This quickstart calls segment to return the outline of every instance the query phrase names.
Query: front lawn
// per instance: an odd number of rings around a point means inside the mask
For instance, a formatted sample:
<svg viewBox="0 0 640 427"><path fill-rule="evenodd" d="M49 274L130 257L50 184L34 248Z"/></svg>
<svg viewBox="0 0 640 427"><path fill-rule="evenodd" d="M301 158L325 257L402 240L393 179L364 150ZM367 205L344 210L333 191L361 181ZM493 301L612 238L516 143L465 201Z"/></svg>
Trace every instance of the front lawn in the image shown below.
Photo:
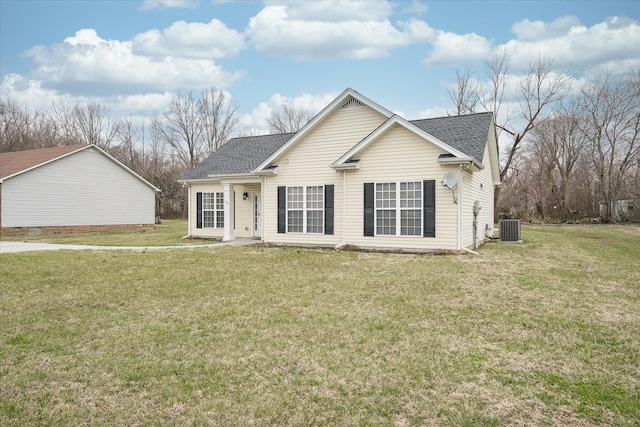
<svg viewBox="0 0 640 427"><path fill-rule="evenodd" d="M300 425L481 426L522 425L638 426L640 415L640 227L624 226L524 227L522 244L492 242L481 247L479 256L400 255L288 248L232 247L152 251L54 251L0 255L0 425L219 425L296 426Z"/></svg>

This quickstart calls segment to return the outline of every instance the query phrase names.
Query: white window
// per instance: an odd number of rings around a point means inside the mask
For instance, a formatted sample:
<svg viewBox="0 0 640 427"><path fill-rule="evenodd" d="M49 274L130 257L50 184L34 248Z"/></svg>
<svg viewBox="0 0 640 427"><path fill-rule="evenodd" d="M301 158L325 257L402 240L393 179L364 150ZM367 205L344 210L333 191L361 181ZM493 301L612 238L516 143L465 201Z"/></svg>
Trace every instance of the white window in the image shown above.
<svg viewBox="0 0 640 427"><path fill-rule="evenodd" d="M308 233L324 233L324 186L297 186L295 187L287 187L287 232Z"/></svg>
<svg viewBox="0 0 640 427"><path fill-rule="evenodd" d="M204 228L224 228L224 193L220 192L215 193L202 193L202 224Z"/></svg>
<svg viewBox="0 0 640 427"><path fill-rule="evenodd" d="M384 235L420 236L422 232L422 184L419 180L414 182L384 183L376 183L375 192L376 235Z"/></svg>

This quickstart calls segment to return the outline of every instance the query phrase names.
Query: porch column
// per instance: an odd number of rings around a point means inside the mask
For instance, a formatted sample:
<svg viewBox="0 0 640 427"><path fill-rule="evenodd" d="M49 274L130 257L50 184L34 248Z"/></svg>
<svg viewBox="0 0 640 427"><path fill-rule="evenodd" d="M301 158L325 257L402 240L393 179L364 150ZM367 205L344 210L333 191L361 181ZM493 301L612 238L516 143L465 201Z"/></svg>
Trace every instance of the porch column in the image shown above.
<svg viewBox="0 0 640 427"><path fill-rule="evenodd" d="M233 184L225 183L223 184L224 198L224 229L223 242L235 240L234 231L234 214L235 208L234 191Z"/></svg>

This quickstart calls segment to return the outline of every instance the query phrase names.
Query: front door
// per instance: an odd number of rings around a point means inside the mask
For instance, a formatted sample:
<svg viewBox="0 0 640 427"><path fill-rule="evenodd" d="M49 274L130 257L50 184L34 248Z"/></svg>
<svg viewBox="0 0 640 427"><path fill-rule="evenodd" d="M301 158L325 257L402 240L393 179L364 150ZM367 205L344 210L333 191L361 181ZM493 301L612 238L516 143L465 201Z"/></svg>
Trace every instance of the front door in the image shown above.
<svg viewBox="0 0 640 427"><path fill-rule="evenodd" d="M260 225L261 221L260 219L261 213L260 192L253 192L253 238L261 238L261 229Z"/></svg>

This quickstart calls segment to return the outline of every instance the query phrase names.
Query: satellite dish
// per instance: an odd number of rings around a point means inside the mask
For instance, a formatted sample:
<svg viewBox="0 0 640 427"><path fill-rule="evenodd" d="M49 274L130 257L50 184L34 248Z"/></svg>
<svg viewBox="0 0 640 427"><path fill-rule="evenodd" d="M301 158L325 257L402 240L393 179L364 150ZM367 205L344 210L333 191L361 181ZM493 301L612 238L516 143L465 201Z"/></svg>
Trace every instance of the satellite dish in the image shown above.
<svg viewBox="0 0 640 427"><path fill-rule="evenodd" d="M441 182L444 187L450 190L454 190L457 184L458 178L457 173L452 171L450 171L445 174Z"/></svg>

